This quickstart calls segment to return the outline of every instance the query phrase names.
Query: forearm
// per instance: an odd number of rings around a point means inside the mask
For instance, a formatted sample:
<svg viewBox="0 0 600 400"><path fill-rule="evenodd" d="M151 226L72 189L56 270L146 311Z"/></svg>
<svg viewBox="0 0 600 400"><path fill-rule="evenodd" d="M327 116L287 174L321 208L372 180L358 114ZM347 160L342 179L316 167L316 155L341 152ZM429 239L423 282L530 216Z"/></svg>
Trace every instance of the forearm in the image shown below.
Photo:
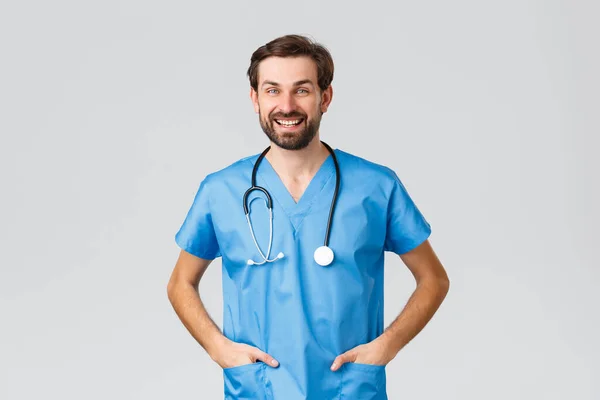
<svg viewBox="0 0 600 400"><path fill-rule="evenodd" d="M187 282L185 283L177 283L168 289L168 297L176 313L188 331L213 359L217 348L226 338L218 327L211 318L203 305L196 287Z"/></svg>
<svg viewBox="0 0 600 400"><path fill-rule="evenodd" d="M392 358L422 330L431 319L443 301L448 291L449 286L448 281L439 279L425 279L419 283L402 311L398 316L382 334L377 340L383 343L387 351L391 353Z"/></svg>

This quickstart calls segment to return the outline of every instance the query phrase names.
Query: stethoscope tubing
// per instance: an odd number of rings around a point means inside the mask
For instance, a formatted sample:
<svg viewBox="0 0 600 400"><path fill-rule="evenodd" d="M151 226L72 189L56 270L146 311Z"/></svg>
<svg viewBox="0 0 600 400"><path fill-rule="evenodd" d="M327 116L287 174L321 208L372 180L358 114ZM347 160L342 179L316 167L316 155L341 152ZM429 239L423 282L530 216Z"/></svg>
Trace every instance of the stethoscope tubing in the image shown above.
<svg viewBox="0 0 600 400"><path fill-rule="evenodd" d="M272 241L272 232L273 226L272 214L273 202L270 193L263 187L256 185L256 176L259 165L271 147L269 146L262 152L255 163L252 173L251 187L246 190L243 197L243 208L253 240L260 254L264 261L259 263L251 262L255 265L261 265L267 262L272 262L284 256L282 252L273 260L268 259L270 253ZM266 196L266 204L270 214L270 233L269 246L266 257L261 251L254 234L249 215L248 196L255 190L261 191ZM322 141L320 142L327 148L333 159L336 172L336 183L333 197L331 202L323 248L328 247L334 212L336 206L340 184L340 170L337 158L332 148L326 143Z"/></svg>

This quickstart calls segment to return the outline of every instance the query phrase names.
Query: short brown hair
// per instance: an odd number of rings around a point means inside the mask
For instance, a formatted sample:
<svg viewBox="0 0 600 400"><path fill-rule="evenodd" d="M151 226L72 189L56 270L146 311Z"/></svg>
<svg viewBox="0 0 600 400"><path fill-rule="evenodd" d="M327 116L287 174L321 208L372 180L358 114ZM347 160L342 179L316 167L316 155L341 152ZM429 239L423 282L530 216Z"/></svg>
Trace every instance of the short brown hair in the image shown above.
<svg viewBox="0 0 600 400"><path fill-rule="evenodd" d="M322 45L304 36L293 34L279 37L260 47L252 54L250 66L247 71L251 87L258 92L258 67L260 62L266 58L271 56L282 57L287 57L308 56L314 60L317 66L318 87L323 91L329 87L333 79L334 69L334 65L332 57L329 51Z"/></svg>

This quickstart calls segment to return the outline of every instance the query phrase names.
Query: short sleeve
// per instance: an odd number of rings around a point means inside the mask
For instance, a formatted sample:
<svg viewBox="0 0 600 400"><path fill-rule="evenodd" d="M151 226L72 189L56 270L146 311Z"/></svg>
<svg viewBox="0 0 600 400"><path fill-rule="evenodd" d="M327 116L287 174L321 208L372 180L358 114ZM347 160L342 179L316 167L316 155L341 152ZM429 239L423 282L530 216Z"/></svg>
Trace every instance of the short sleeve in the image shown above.
<svg viewBox="0 0 600 400"><path fill-rule="evenodd" d="M179 230L175 236L175 241L180 248L198 257L211 260L221 255L216 237L210 210L210 200L209 186L206 178L201 183L185 219Z"/></svg>
<svg viewBox="0 0 600 400"><path fill-rule="evenodd" d="M394 171L392 171L394 180L393 185L389 199L387 211L387 229L384 250L393 252L397 254L403 254L415 248L426 240L431 233L431 227L409 195L406 189Z"/></svg>

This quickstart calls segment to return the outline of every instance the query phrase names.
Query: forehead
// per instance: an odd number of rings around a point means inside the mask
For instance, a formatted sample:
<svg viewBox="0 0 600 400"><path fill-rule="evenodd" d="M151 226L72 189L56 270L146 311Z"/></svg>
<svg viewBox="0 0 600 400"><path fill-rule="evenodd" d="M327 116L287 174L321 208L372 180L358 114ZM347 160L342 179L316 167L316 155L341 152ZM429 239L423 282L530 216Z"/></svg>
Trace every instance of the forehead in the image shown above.
<svg viewBox="0 0 600 400"><path fill-rule="evenodd" d="M290 84L299 80L310 79L316 86L317 82L317 65L309 56L302 56L300 57L269 57L261 61L258 68L258 83L259 87L265 80L273 81L283 85Z"/></svg>

